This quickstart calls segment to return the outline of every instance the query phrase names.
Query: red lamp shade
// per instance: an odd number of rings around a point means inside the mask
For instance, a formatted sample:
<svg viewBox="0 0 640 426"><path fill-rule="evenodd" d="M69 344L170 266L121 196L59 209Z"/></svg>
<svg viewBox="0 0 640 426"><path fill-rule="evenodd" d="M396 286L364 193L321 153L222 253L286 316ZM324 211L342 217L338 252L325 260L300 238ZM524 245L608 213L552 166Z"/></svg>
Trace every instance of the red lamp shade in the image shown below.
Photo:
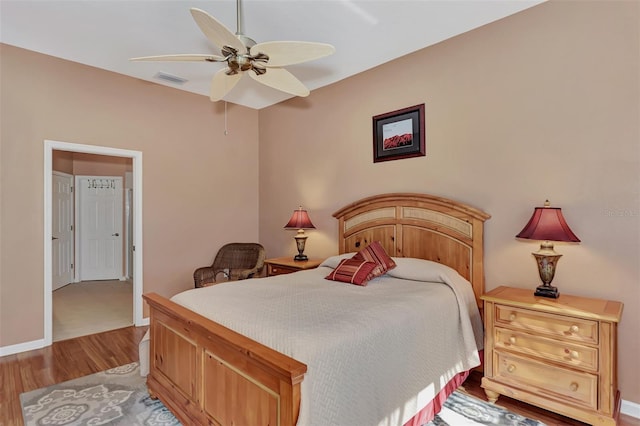
<svg viewBox="0 0 640 426"><path fill-rule="evenodd" d="M298 210L294 210L293 214L291 218L288 223L283 228L290 229L315 229L315 227L312 223L310 219L306 210L303 210L301 206Z"/></svg>
<svg viewBox="0 0 640 426"><path fill-rule="evenodd" d="M561 208L550 207L547 200L544 207L536 207L532 216L524 228L516 237L525 239L550 241L569 242L580 242L580 240L571 230L565 220L562 213Z"/></svg>

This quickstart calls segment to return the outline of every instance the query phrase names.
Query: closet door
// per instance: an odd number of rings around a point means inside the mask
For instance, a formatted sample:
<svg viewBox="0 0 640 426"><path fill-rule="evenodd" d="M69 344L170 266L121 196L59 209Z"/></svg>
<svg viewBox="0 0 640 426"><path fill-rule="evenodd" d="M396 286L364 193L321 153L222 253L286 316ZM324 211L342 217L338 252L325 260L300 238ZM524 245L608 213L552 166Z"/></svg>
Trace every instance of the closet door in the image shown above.
<svg viewBox="0 0 640 426"><path fill-rule="evenodd" d="M73 196L72 192L73 182L73 176L67 174L54 171L52 175L52 270L52 290L55 290L73 281L73 261L74 246L73 221Z"/></svg>
<svg viewBox="0 0 640 426"><path fill-rule="evenodd" d="M78 225L79 239L79 276L81 281L97 280L120 279L123 275L123 181L121 177L90 176L78 176L78 191L79 221Z"/></svg>

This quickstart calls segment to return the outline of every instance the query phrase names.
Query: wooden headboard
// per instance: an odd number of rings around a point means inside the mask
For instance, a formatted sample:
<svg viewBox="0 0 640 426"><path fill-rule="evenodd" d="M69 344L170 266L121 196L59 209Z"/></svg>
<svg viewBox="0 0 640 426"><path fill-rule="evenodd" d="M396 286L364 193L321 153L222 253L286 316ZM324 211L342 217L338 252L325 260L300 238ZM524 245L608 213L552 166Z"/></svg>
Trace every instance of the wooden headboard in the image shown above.
<svg viewBox="0 0 640 426"><path fill-rule="evenodd" d="M391 257L410 257L431 260L450 266L471 282L479 306L481 296L484 292L483 246L483 223L491 216L484 212L468 205L444 198L424 194L410 193L389 193L361 199L341 209L332 215L339 220L339 254L358 251L373 241L379 241Z"/></svg>

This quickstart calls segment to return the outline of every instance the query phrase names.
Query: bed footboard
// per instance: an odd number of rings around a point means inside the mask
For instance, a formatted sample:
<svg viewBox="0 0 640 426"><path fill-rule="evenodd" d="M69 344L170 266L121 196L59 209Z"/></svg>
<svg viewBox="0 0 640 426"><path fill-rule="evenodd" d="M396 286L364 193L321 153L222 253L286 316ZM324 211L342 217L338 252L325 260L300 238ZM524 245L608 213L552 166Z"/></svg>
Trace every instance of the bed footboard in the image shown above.
<svg viewBox="0 0 640 426"><path fill-rule="evenodd" d="M150 394L160 399L183 424L244 425L271 425L292 426L296 424L300 406L300 387L307 369L306 365L229 329L159 295L152 293L143 296L150 308L150 370L146 380Z"/></svg>

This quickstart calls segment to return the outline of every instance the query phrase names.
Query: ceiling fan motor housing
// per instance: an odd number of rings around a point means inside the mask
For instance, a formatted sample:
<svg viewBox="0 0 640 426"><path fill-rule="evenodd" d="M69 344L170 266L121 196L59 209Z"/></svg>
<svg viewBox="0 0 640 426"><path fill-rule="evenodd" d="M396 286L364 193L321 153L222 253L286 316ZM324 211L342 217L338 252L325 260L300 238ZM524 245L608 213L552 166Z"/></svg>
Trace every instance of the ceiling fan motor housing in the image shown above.
<svg viewBox="0 0 640 426"><path fill-rule="evenodd" d="M266 72L266 68L264 65L269 61L269 56L260 52L255 55L251 55L247 53L239 54L235 48L229 46L225 46L221 49L230 70L225 74L230 75L238 74L238 71L246 71L253 70L257 75L261 75Z"/></svg>

